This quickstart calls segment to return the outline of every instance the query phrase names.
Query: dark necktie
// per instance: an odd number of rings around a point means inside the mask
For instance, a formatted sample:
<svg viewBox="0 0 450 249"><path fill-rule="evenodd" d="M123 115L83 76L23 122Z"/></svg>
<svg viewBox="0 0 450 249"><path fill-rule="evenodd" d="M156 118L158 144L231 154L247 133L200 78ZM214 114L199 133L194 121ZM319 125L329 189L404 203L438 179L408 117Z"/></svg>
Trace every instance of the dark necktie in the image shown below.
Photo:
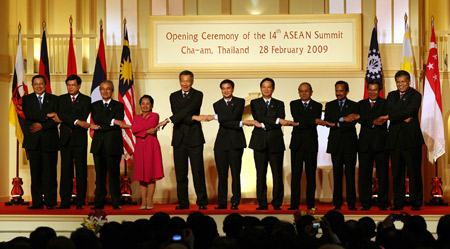
<svg viewBox="0 0 450 249"><path fill-rule="evenodd" d="M307 108L308 104L307 103L303 103L304 109L305 111Z"/></svg>
<svg viewBox="0 0 450 249"><path fill-rule="evenodd" d="M339 100L339 104L340 110L341 112L343 108L343 101L341 100Z"/></svg>
<svg viewBox="0 0 450 249"><path fill-rule="evenodd" d="M76 97L72 96L72 104L75 102L75 98Z"/></svg>
<svg viewBox="0 0 450 249"><path fill-rule="evenodd" d="M104 103L104 109L106 110L108 107L108 103Z"/></svg>
<svg viewBox="0 0 450 249"><path fill-rule="evenodd" d="M185 99L187 95L187 93L185 92L183 92L183 98Z"/></svg>
<svg viewBox="0 0 450 249"><path fill-rule="evenodd" d="M229 106L230 101L228 99L226 102L227 107L228 106Z"/></svg>
<svg viewBox="0 0 450 249"><path fill-rule="evenodd" d="M40 110L42 110L42 102L41 99L42 101L42 96L38 96L38 99Z"/></svg>

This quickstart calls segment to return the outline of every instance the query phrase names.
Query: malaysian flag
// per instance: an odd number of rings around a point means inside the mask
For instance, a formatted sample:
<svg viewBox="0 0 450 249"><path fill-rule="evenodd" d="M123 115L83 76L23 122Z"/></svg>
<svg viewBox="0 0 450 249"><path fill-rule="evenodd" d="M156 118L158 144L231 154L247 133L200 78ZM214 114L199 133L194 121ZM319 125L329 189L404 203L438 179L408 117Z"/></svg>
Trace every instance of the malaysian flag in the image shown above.
<svg viewBox="0 0 450 249"><path fill-rule="evenodd" d="M119 83L119 91L118 98L120 102L124 104L125 108L125 112L124 123L131 125L133 121L133 117L135 113L135 103L133 83L132 64L130 56L130 51L129 47L128 34L126 26L126 22L124 22L124 37L122 54L120 66ZM130 158L134 153L135 138L132 133L131 129L122 129L122 134L124 146L124 156L126 160Z"/></svg>
<svg viewBox="0 0 450 249"><path fill-rule="evenodd" d="M370 46L367 63L367 68L365 80L364 95L364 99L368 98L368 94L367 87L368 82L376 82L380 85L380 89L383 85L382 74L382 66L377 37L377 28L376 25L373 29L372 33ZM381 89L380 93L380 97L384 96L383 95L383 91Z"/></svg>

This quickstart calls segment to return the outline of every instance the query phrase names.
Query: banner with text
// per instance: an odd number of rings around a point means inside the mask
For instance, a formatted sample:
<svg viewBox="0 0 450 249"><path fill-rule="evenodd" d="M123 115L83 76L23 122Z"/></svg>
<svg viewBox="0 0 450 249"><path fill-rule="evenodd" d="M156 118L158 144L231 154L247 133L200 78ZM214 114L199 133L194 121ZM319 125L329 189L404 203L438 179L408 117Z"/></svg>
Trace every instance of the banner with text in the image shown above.
<svg viewBox="0 0 450 249"><path fill-rule="evenodd" d="M345 15L304 15L270 16L168 16L150 17L150 71L169 71L187 68L196 69L209 69L214 68L223 70L292 71L311 71L361 70L361 14L347 14Z"/></svg>

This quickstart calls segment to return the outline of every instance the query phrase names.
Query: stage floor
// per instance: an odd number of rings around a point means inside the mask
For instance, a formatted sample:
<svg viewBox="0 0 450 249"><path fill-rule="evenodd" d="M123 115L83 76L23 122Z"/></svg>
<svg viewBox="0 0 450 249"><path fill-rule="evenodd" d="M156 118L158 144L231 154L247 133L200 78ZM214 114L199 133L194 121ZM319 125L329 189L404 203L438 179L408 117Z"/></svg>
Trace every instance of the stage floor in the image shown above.
<svg viewBox="0 0 450 249"><path fill-rule="evenodd" d="M71 232L80 227L82 222L92 210L90 210L90 206L85 206L85 210L77 210L73 205L71 209L62 210L56 209L49 210L45 209L41 210L28 210L26 206L5 206L3 203L0 207L0 241L7 241L15 237L20 236L28 237L30 232L40 226L48 226L54 228L58 235L69 237ZM121 210L113 210L111 206L105 206L104 212L107 214L108 221L133 221L139 219L147 219L153 214L157 212L165 212L173 216L179 216L185 219L192 212L199 211L197 205L191 205L189 210L175 210L175 204L155 204L153 210L139 210L140 205L123 205ZM294 221L294 211L288 210L289 205L283 205L281 210L274 210L270 205L268 210L260 211L256 209L257 205L240 205L238 210L214 210L215 205L208 205L208 209L201 212L214 218L217 224L219 233L223 235L222 228L223 220L228 214L236 212L245 215L255 216L261 219L267 216L274 216L282 220L290 222ZM437 223L439 219L442 215L450 213L450 207L434 206L425 206L419 211L411 211L411 207L405 207L403 211L415 215L422 215L426 219L429 231L435 234ZM368 211L349 211L346 206L342 206L341 212L345 215L346 220L352 219L356 220L365 216L370 216L376 221L382 221L389 213L399 213L399 211L380 211L377 207L373 207ZM334 206L330 204L317 205L317 209L315 215L320 217ZM300 211L306 211L306 205L300 205ZM396 222L396 227L401 228L401 222Z"/></svg>

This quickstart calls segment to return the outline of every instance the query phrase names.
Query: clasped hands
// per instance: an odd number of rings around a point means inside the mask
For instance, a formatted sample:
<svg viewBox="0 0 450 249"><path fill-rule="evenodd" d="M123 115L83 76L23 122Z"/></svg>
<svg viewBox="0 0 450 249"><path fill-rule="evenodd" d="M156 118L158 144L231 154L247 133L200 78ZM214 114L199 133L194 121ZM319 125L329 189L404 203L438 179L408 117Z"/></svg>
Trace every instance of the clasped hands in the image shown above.
<svg viewBox="0 0 450 249"><path fill-rule="evenodd" d="M375 119L373 122L374 125L380 125L384 124L388 119L389 121L389 115L384 115L386 116L381 116ZM413 117L410 117L405 119L404 118L403 122L408 123L410 123L413 119Z"/></svg>

